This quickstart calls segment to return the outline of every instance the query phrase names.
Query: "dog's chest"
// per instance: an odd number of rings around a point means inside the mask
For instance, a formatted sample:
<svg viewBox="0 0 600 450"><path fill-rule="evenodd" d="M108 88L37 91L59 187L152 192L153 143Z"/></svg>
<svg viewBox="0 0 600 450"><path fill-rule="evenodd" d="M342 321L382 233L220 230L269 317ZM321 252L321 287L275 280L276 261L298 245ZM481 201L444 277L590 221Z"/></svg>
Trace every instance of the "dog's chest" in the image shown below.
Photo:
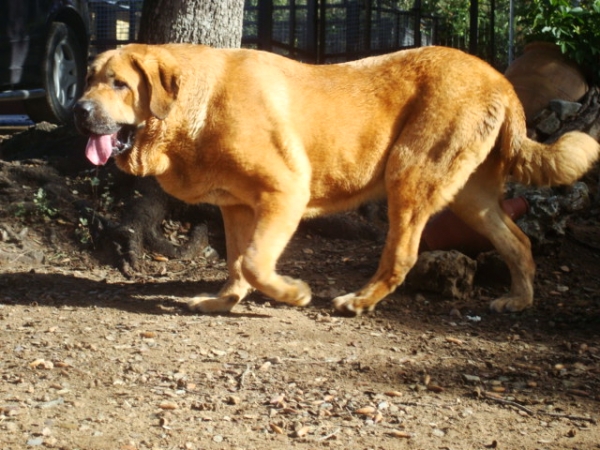
<svg viewBox="0 0 600 450"><path fill-rule="evenodd" d="M238 199L229 192L223 189L217 188L198 195L192 203L207 203L219 206L224 206L238 204L240 203L239 199Z"/></svg>
<svg viewBox="0 0 600 450"><path fill-rule="evenodd" d="M225 188L212 185L212 183L204 183L198 180L191 181L184 177L158 176L157 179L164 191L176 198L187 203L192 204L206 203L221 206L231 205L240 203L240 201Z"/></svg>

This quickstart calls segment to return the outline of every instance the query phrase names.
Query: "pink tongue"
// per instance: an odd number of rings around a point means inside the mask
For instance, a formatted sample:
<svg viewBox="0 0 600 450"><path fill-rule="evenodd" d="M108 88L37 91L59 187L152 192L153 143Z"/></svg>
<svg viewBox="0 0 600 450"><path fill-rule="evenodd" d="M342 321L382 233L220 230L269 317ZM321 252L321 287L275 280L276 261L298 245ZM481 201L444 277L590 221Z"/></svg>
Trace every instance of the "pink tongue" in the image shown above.
<svg viewBox="0 0 600 450"><path fill-rule="evenodd" d="M89 139L86 148L86 156L90 162L96 165L104 165L108 161L111 155L115 135L92 135Z"/></svg>

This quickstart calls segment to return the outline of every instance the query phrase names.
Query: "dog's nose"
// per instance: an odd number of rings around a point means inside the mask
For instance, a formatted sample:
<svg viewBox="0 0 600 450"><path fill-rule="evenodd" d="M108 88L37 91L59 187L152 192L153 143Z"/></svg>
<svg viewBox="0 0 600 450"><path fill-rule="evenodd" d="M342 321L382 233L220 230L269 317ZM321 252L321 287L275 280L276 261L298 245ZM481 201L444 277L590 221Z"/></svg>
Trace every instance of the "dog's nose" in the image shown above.
<svg viewBox="0 0 600 450"><path fill-rule="evenodd" d="M75 105L73 109L75 117L79 120L83 120L88 118L92 113L94 106L93 102L88 100L79 100Z"/></svg>

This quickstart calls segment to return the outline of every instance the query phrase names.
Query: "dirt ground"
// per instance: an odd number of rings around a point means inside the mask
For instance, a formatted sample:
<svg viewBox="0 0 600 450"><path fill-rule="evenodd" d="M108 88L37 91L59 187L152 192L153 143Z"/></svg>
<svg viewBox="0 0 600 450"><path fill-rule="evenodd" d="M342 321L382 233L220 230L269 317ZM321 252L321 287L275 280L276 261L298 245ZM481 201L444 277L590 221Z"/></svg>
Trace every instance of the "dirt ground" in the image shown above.
<svg viewBox="0 0 600 450"><path fill-rule="evenodd" d="M382 240L373 237L333 238L307 227L299 231L280 262L280 272L306 280L315 292L312 304L302 310L277 304L256 293L227 315L194 315L185 310L185 297L217 290L226 277L225 261L205 253L190 260L170 260L155 254L143 255L141 267L131 279L103 261L71 199L82 198L104 210L119 213L114 192L94 185L97 174L84 166L65 175L57 158L31 159L24 144L21 158L5 151L0 160L0 448L7 450L35 448L132 450L137 449L449 449L599 449L600 443L600 211L597 203L570 217L567 235L554 237L549 245L536 246L536 306L522 313L499 315L488 312L488 303L507 289L507 282L483 274L470 297L457 300L429 292L401 287L372 313L354 319L334 314L330 298L357 288L375 271ZM209 223L209 244L219 251L223 244L216 224ZM165 222L165 233L183 234L187 227Z"/></svg>

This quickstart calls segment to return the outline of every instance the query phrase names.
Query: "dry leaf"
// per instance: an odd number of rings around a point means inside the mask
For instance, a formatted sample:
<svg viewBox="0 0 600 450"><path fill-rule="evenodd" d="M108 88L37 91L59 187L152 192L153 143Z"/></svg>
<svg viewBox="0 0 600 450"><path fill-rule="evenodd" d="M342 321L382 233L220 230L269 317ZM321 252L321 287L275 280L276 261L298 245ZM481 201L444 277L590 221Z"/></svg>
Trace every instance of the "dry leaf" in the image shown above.
<svg viewBox="0 0 600 450"><path fill-rule="evenodd" d="M295 434L296 437L302 437L306 435L311 431L311 427L307 426L303 426L296 431Z"/></svg>
<svg viewBox="0 0 600 450"><path fill-rule="evenodd" d="M276 424L270 423L269 425L272 431L277 434L285 434L284 430Z"/></svg>
<svg viewBox="0 0 600 450"><path fill-rule="evenodd" d="M284 394L280 394L272 398L271 399L269 403L273 405L282 405L284 401L285 397L285 395Z"/></svg>
<svg viewBox="0 0 600 450"><path fill-rule="evenodd" d="M403 395L403 393L399 391L389 391L385 392L385 395L392 397L399 397Z"/></svg>
<svg viewBox="0 0 600 450"><path fill-rule="evenodd" d="M375 408L371 406L366 406L368 407L363 407L358 409L354 411L355 413L360 415L371 416L376 412L376 408Z"/></svg>
<svg viewBox="0 0 600 450"><path fill-rule="evenodd" d="M178 407L177 403L170 401L164 401L160 403L159 407L164 410L173 410L178 409Z"/></svg>
<svg viewBox="0 0 600 450"><path fill-rule="evenodd" d="M409 433L404 431L397 430L393 430L388 433L388 434L393 437L400 438L410 438L413 436Z"/></svg>
<svg viewBox="0 0 600 450"><path fill-rule="evenodd" d="M440 386L435 384L431 384L431 383L427 385L427 389L430 391L437 393L443 392L444 390L445 389Z"/></svg>
<svg viewBox="0 0 600 450"><path fill-rule="evenodd" d="M148 339L157 337L155 332L148 331L144 331L140 333L140 337Z"/></svg>
<svg viewBox="0 0 600 450"><path fill-rule="evenodd" d="M462 345L463 343L463 341L459 339L452 337L449 336L445 338L446 342L452 343L458 345Z"/></svg>
<svg viewBox="0 0 600 450"><path fill-rule="evenodd" d="M51 361L47 361L43 359L37 359L35 360L29 364L30 368L35 369L40 368L48 370L53 369L54 365Z"/></svg>

